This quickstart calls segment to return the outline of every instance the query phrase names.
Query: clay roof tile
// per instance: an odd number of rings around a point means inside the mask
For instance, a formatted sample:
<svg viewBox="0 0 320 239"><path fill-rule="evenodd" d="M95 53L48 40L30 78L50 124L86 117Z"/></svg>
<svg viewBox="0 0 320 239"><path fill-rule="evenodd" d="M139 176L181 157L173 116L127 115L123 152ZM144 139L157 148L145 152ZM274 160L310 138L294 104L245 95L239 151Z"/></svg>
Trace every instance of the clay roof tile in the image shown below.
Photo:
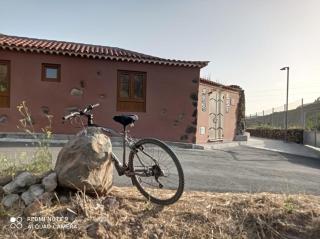
<svg viewBox="0 0 320 239"><path fill-rule="evenodd" d="M207 61L186 61L170 59L166 59L148 55L132 51L119 48L113 47L94 45L79 43L50 40L30 38L14 36L5 35L0 33L0 49L9 50L20 50L34 52L65 55L67 50L69 55L73 55L81 57L101 58L114 60L121 61L128 61L140 63L160 64L177 66L194 67L201 68L206 66L209 62Z"/></svg>

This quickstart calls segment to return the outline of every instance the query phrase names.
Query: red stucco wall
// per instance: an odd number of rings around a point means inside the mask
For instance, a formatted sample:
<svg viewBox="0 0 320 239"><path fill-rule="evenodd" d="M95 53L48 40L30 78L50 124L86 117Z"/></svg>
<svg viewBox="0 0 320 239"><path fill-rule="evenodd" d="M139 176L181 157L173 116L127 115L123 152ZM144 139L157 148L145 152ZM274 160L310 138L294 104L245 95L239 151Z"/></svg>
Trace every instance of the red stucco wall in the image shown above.
<svg viewBox="0 0 320 239"><path fill-rule="evenodd" d="M224 136L223 141L231 141L234 139L236 127L236 112L239 100L239 93L236 91L227 89L223 89L206 83L200 82L199 88L198 103L197 133L196 134L197 139L197 143L207 143L209 137L208 132L209 110L209 97L208 92L213 91L217 91L221 90L224 95L224 101L223 105L224 111L224 128L223 132ZM206 110L202 112L201 100L203 89L206 89ZM231 100L231 104L228 112L226 112L226 96L228 93ZM205 134L201 135L200 132L200 127L205 127Z"/></svg>
<svg viewBox="0 0 320 239"><path fill-rule="evenodd" d="M136 137L155 137L166 140L191 142L195 140L196 122L194 112L197 105L192 99L191 94L198 94L199 75L200 69L196 68L179 67L148 64L141 64L71 57L7 51L0 51L0 60L11 60L11 105L10 109L0 108L0 115L8 115L8 122L0 124L0 132L13 132L18 131L16 127L19 117L16 107L22 100L26 100L35 121L35 127L39 131L47 122L41 110L41 106L48 106L52 115L54 116L53 127L54 133L71 133L80 130L67 124L61 124L61 118L66 112L66 107L82 107L88 104L99 102L101 106L94 111L95 123L120 129L120 125L112 121L112 115L124 113L116 111L117 83L117 70L147 71L146 113L137 113L140 118L131 132ZM41 63L52 63L61 64L61 82L47 82L41 81ZM84 96L70 96L71 88L80 88L80 81L85 81ZM100 98L103 94L106 98Z"/></svg>

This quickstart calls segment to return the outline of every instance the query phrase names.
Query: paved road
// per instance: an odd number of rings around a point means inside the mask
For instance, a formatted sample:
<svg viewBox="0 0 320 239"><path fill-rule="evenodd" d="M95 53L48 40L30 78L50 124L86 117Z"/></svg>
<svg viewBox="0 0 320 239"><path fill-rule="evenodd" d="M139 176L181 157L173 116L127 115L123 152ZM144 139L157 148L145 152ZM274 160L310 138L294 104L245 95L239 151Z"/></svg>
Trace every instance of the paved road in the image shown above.
<svg viewBox="0 0 320 239"><path fill-rule="evenodd" d="M320 160L300 156L296 156L241 146L226 149L209 151L210 150L195 150L179 149L175 148L174 150L181 162L185 173L186 190L195 190L225 192L260 192L267 191L272 192L295 193L304 193L320 195ZM4 153L13 155L20 151L26 150L25 148L7 147L0 147L0 154ZM131 185L130 179L125 177L119 177L115 174L115 185ZM121 155L121 148L114 147L114 151L117 155ZM52 148L53 155L57 155L60 148Z"/></svg>

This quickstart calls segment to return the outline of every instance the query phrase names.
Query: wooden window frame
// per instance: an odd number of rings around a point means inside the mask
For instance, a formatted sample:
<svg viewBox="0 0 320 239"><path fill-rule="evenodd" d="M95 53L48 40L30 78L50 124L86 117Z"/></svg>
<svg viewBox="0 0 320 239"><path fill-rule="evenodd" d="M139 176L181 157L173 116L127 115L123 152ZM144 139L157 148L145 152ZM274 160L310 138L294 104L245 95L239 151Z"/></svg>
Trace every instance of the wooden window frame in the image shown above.
<svg viewBox="0 0 320 239"><path fill-rule="evenodd" d="M42 81L53 82L61 82L61 66L60 64L48 63L42 63L41 78ZM58 70L57 77L57 79L47 78L46 77L46 73L45 69L48 68L54 68Z"/></svg>
<svg viewBox="0 0 320 239"><path fill-rule="evenodd" d="M146 97L147 77L147 73L145 72L139 71L119 70L117 72L117 111L124 112L146 112ZM134 98L134 80L133 80L135 75L142 75L143 77L143 86L142 90L143 96L142 98ZM121 97L120 94L121 87L120 86L120 75L125 74L129 75L129 97ZM133 110L124 109L120 107L120 103L124 103L122 102L126 102L129 104L139 103L143 103L143 105L142 109L138 110L136 109L132 111Z"/></svg>
<svg viewBox="0 0 320 239"><path fill-rule="evenodd" d="M10 102L11 94L11 62L8 60L0 60L0 64L6 65L7 66L7 70L8 84L8 96L2 96L0 92L1 97L8 97L8 104L5 106L1 106L0 104L0 108L10 108L11 103L10 105L11 100Z"/></svg>

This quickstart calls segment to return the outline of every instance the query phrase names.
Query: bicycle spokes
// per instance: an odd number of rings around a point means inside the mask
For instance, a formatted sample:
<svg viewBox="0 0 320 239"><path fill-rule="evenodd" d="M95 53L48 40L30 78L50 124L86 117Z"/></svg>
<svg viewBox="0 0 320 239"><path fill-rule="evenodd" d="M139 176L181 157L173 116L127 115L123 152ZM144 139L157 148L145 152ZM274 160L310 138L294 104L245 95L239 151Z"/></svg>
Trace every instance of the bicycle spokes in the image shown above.
<svg viewBox="0 0 320 239"><path fill-rule="evenodd" d="M134 174L140 185L146 192L149 195L159 199L164 200L171 196L167 194L169 193L164 193L162 189L167 189L174 190L169 194L173 194L179 189L180 183L180 175L175 163L170 154L164 149L153 144L149 144L145 143L142 148L141 145L135 153L135 159L133 163ZM145 170L145 175L137 174L141 169Z"/></svg>

